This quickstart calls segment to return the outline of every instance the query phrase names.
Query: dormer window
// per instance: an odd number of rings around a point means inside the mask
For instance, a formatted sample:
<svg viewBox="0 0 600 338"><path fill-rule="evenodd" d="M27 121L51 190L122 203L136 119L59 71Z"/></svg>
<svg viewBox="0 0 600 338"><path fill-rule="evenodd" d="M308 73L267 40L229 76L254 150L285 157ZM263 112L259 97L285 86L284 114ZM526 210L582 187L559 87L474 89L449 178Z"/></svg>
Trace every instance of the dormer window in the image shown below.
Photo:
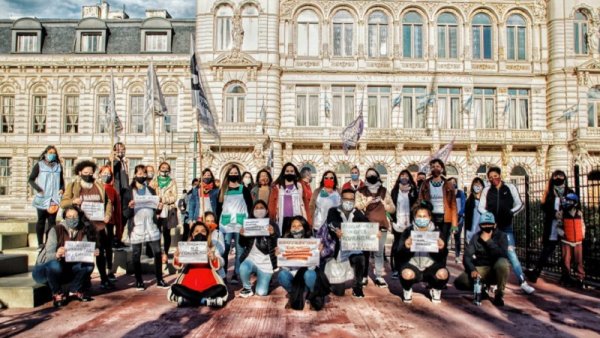
<svg viewBox="0 0 600 338"><path fill-rule="evenodd" d="M14 22L12 29L12 53L41 53L42 26L38 20L30 18L23 18Z"/></svg>
<svg viewBox="0 0 600 338"><path fill-rule="evenodd" d="M172 37L172 30L171 22L166 19L157 17L153 17L144 21L141 28L141 40L142 42L141 51L151 53L171 53Z"/></svg>
<svg viewBox="0 0 600 338"><path fill-rule="evenodd" d="M78 53L106 53L106 47L107 26L104 21L96 18L88 18L81 20L77 28L75 51Z"/></svg>

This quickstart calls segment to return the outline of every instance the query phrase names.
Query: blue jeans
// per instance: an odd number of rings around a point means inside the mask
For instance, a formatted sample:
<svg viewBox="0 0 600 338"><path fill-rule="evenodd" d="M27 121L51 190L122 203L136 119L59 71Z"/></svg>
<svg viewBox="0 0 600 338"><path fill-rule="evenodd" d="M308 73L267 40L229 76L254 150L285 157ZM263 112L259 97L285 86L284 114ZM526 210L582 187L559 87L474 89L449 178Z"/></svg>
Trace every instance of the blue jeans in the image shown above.
<svg viewBox="0 0 600 338"><path fill-rule="evenodd" d="M523 271L515 250L515 241L514 234L512 230L512 225L510 228L503 231L507 234L508 246L508 258L513 268L513 270L518 279L520 285L522 283L525 281L523 274Z"/></svg>
<svg viewBox="0 0 600 338"><path fill-rule="evenodd" d="M281 269L278 274L278 282L289 294L292 290L292 284L294 277L290 271L283 269ZM308 291L313 292L316 281L317 276L315 270L308 269L303 276L306 288Z"/></svg>
<svg viewBox="0 0 600 338"><path fill-rule="evenodd" d="M225 274L227 274L229 254L231 247L231 240L233 239L235 242L235 253L234 274L239 276L240 262L240 258L242 254L243 250L239 243L239 233L224 233L225 244L225 248L223 256L225 262L224 265Z"/></svg>
<svg viewBox="0 0 600 338"><path fill-rule="evenodd" d="M386 231L382 231L381 233L381 237L379 240L379 250L375 252L374 251L375 274L375 278L379 278L383 276L384 269L385 249L385 245L387 237L388 232Z"/></svg>
<svg viewBox="0 0 600 338"><path fill-rule="evenodd" d="M273 273L268 273L264 272L257 267L250 259L245 259L240 265L239 271L240 273L240 278L243 285L244 289L251 289L250 277L252 273L256 274L257 278L256 286L255 290L257 295L262 296L268 295L270 282Z"/></svg>
<svg viewBox="0 0 600 338"><path fill-rule="evenodd" d="M84 280L90 276L94 268L94 263L62 263L56 260L52 260L43 264L35 266L32 272L32 277L37 283L44 284L48 284L53 294L61 293L62 282L70 281L69 292L77 292L81 291Z"/></svg>

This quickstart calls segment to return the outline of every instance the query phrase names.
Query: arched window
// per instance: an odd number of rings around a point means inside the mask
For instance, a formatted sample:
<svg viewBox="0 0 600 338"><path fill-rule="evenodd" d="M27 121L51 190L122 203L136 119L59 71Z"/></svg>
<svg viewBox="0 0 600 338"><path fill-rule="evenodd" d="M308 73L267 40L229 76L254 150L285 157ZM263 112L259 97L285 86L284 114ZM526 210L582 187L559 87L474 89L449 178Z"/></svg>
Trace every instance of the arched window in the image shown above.
<svg viewBox="0 0 600 338"><path fill-rule="evenodd" d="M443 13L438 18L437 26L438 32L438 58L454 59L458 57L458 22L456 17L450 13Z"/></svg>
<svg viewBox="0 0 600 338"><path fill-rule="evenodd" d="M8 91L0 94L0 133L13 133L14 131L15 103L15 97L13 91Z"/></svg>
<svg viewBox="0 0 600 338"><path fill-rule="evenodd" d="M303 56L319 56L319 18L315 12L307 9L301 12L297 20L297 45L298 55Z"/></svg>
<svg viewBox="0 0 600 338"><path fill-rule="evenodd" d="M371 13L368 20L368 53L369 57L383 57L388 55L388 16L383 12L378 10Z"/></svg>
<svg viewBox="0 0 600 338"><path fill-rule="evenodd" d="M488 166L484 164L481 164L476 171L476 176L480 178L485 182L487 182L487 172Z"/></svg>
<svg viewBox="0 0 600 338"><path fill-rule="evenodd" d="M310 169L311 173L311 174L313 178L310 184L311 188L311 189L315 189L320 182L320 178L317 174L317 170L316 170L315 166L310 163L306 162L308 163L304 163L299 166L298 165L299 171L301 171L305 168L306 168ZM319 177L318 178L318 179L315 178ZM338 181L339 183L339 178Z"/></svg>
<svg viewBox="0 0 600 338"><path fill-rule="evenodd" d="M421 16L416 11L411 11L406 14L403 19L402 33L403 45L403 58L423 58L423 21Z"/></svg>
<svg viewBox="0 0 600 338"><path fill-rule="evenodd" d="M258 43L259 21L259 13L257 8L253 5L246 5L242 11L242 25L244 32L244 37L243 41L242 50L253 51L258 50Z"/></svg>
<svg viewBox="0 0 600 338"><path fill-rule="evenodd" d="M588 54L588 43L587 39L588 35L588 19L586 15L579 9L575 14L573 26L574 34L574 48L575 54L582 55Z"/></svg>
<svg viewBox="0 0 600 338"><path fill-rule="evenodd" d="M587 96L588 98L588 127L600 127L600 86L596 86L589 89Z"/></svg>
<svg viewBox="0 0 600 338"><path fill-rule="evenodd" d="M245 97L246 93L244 89L241 85L237 84L232 84L226 89L225 96L225 122L244 122L245 110Z"/></svg>
<svg viewBox="0 0 600 338"><path fill-rule="evenodd" d="M333 16L333 54L336 56L344 56L349 57L353 55L353 33L354 17L346 10L340 10Z"/></svg>
<svg viewBox="0 0 600 338"><path fill-rule="evenodd" d="M351 170L351 166L347 163L344 162L340 163L336 166L335 171L337 175L348 174L350 174Z"/></svg>
<svg viewBox="0 0 600 338"><path fill-rule="evenodd" d="M527 171L521 166L516 166L511 170L510 177L510 182L518 187L523 185L525 182L525 176L527 175ZM517 189L522 192L523 190L521 189Z"/></svg>
<svg viewBox="0 0 600 338"><path fill-rule="evenodd" d="M487 14L481 13L477 13L473 19L472 24L473 59L480 60L492 60L492 23L490 18Z"/></svg>
<svg viewBox="0 0 600 338"><path fill-rule="evenodd" d="M389 187L388 176L388 171L386 167L383 164L379 163L377 164L375 164L373 168L380 174L381 182L382 180L382 185L386 187L386 188Z"/></svg>
<svg viewBox="0 0 600 338"><path fill-rule="evenodd" d="M233 12L230 6L222 6L217 10L216 27L216 38L217 50L223 51L231 49L232 43L232 24Z"/></svg>
<svg viewBox="0 0 600 338"><path fill-rule="evenodd" d="M409 171L412 173L418 173L420 170L419 166L416 164L412 164L408 166L407 169Z"/></svg>
<svg viewBox="0 0 600 338"><path fill-rule="evenodd" d="M459 174L458 170L455 166L451 165L447 165L445 166L446 172L446 176L451 177L457 177Z"/></svg>
<svg viewBox="0 0 600 338"><path fill-rule="evenodd" d="M527 171L521 166L515 166L511 171L511 176L525 176L527 175Z"/></svg>
<svg viewBox="0 0 600 338"><path fill-rule="evenodd" d="M517 14L512 14L509 18L507 22L507 60L526 60L526 45L527 41L526 34L526 21L521 15Z"/></svg>
<svg viewBox="0 0 600 338"><path fill-rule="evenodd" d="M65 133L78 133L79 129L79 94L70 94L64 96L64 103L63 107L64 111L64 129Z"/></svg>

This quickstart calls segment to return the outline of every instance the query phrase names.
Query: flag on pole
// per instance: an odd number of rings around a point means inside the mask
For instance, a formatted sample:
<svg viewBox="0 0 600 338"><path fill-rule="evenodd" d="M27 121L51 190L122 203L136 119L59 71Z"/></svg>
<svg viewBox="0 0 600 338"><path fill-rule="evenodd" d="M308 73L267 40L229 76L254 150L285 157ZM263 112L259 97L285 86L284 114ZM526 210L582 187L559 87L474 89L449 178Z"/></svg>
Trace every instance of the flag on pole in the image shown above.
<svg viewBox="0 0 600 338"><path fill-rule="evenodd" d="M116 96L115 92L114 77L111 71L111 76L110 91L107 104L106 115L107 120L105 124L107 129L111 127L111 132L113 133L115 140L119 140L118 133L123 131L124 129L123 125L116 111Z"/></svg>
<svg viewBox="0 0 600 338"><path fill-rule="evenodd" d="M453 139L450 143L441 148L435 153L424 160L419 164L420 171L425 172L425 173L429 172L429 162L434 159L441 159L445 164L449 157L454 145L455 139Z"/></svg>
<svg viewBox="0 0 600 338"><path fill-rule="evenodd" d="M329 99L327 95L327 93L325 93L324 98L324 109L326 117L329 118L330 116L331 109L331 105Z"/></svg>
<svg viewBox="0 0 600 338"><path fill-rule="evenodd" d="M153 63L151 63L148 69L147 76L146 86L145 101L145 117L148 118L152 115L152 117L162 117L167 116L168 112L164 97L159 83Z"/></svg>
<svg viewBox="0 0 600 338"><path fill-rule="evenodd" d="M435 99L436 95L435 92L431 92L431 93L423 97L420 101L417 107L417 111L418 113L422 113L426 110L427 106L433 105L435 103Z"/></svg>
<svg viewBox="0 0 600 338"><path fill-rule="evenodd" d="M465 114L469 114L471 113L472 103L473 95L471 95L466 101L464 105L463 106L462 113Z"/></svg>
<svg viewBox="0 0 600 338"><path fill-rule="evenodd" d="M399 95L394 99L392 109L397 108L395 107L400 107L401 103L401 95Z"/></svg>
<svg viewBox="0 0 600 338"><path fill-rule="evenodd" d="M192 107L201 126L210 134L219 139L221 138L216 126L215 120L203 88L199 73L199 68L196 61L193 37L191 35L191 58L190 62L191 78L192 100Z"/></svg>
<svg viewBox="0 0 600 338"><path fill-rule="evenodd" d="M271 173L273 173L274 163L274 149L272 140L268 136L269 150L269 151L267 159L267 167L271 168L270 169Z"/></svg>
<svg viewBox="0 0 600 338"><path fill-rule="evenodd" d="M506 100L505 105L503 112L504 116L505 116L509 113L510 109L511 99L509 95Z"/></svg>
<svg viewBox="0 0 600 338"><path fill-rule="evenodd" d="M361 102L359 112L359 116L353 121L342 131L341 135L342 141L342 146L346 156L350 147L356 147L364 130L363 107L363 101L361 98Z"/></svg>
<svg viewBox="0 0 600 338"><path fill-rule="evenodd" d="M265 105L265 100L264 95L263 98L260 113L260 117L262 128L262 134L264 135L266 131L266 123L267 115Z"/></svg>
<svg viewBox="0 0 600 338"><path fill-rule="evenodd" d="M578 106L579 102L568 108L564 111L562 116L559 119L559 121L564 121L562 120L568 121L566 120L571 120L572 117L576 115L578 110Z"/></svg>

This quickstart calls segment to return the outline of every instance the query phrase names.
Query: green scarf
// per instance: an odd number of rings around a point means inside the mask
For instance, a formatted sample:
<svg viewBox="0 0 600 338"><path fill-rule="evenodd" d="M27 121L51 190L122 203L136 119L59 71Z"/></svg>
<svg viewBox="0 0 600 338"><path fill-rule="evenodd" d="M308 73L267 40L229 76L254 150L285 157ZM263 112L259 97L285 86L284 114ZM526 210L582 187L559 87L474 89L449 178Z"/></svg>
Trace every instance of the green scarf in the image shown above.
<svg viewBox="0 0 600 338"><path fill-rule="evenodd" d="M157 179L158 184L159 188L163 189L164 188L168 186L171 182L171 177L167 176L166 177L160 176L158 176Z"/></svg>

